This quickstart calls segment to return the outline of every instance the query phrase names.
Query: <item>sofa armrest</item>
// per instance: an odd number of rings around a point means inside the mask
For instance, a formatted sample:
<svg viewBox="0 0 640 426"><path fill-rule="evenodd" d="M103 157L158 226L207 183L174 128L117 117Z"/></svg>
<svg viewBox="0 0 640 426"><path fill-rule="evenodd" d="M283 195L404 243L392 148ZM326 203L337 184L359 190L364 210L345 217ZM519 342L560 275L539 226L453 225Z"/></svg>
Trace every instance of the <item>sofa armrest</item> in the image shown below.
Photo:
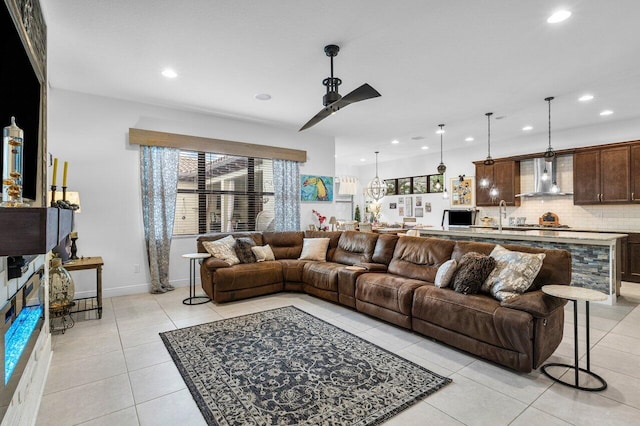
<svg viewBox="0 0 640 426"><path fill-rule="evenodd" d="M352 266L354 266L363 268L367 270L367 272L387 272L387 265L383 264L376 263L360 262L362 263L357 263Z"/></svg>
<svg viewBox="0 0 640 426"><path fill-rule="evenodd" d="M542 318L549 316L554 311L558 308L563 306L567 303L566 299L559 298L545 294L540 290L529 292L523 294L506 300L501 302L501 306L504 307L524 311L529 313L535 317Z"/></svg>
<svg viewBox="0 0 640 426"><path fill-rule="evenodd" d="M222 260L212 257L210 257L206 259L205 258L202 264L203 266L210 270L214 270L220 268L230 267L230 265Z"/></svg>

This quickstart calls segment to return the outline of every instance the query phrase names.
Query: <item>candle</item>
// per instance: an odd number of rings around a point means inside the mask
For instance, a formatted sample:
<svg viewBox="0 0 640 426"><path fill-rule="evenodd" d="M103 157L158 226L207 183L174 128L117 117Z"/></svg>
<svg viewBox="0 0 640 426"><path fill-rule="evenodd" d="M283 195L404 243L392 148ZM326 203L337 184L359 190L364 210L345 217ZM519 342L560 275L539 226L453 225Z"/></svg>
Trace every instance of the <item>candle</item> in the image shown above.
<svg viewBox="0 0 640 426"><path fill-rule="evenodd" d="M53 167L52 186L56 186L56 179L58 163L58 158L54 158Z"/></svg>
<svg viewBox="0 0 640 426"><path fill-rule="evenodd" d="M69 235L71 239L77 239L78 237L78 233L76 231L72 231Z"/></svg>
<svg viewBox="0 0 640 426"><path fill-rule="evenodd" d="M67 180L68 162L66 161L64 162L63 175L63 181L62 186L65 187L67 186Z"/></svg>

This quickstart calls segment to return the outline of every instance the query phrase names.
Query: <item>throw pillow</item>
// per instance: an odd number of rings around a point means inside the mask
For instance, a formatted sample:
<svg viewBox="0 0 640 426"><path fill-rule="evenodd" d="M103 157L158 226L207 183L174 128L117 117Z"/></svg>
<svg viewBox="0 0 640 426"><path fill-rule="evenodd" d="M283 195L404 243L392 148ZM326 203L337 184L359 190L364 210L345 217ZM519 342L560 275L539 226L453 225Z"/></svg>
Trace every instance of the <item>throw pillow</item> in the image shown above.
<svg viewBox="0 0 640 426"><path fill-rule="evenodd" d="M458 265L456 259L450 259L442 264L438 269L435 279L434 283L436 287L443 288L448 287L456 271Z"/></svg>
<svg viewBox="0 0 640 426"><path fill-rule="evenodd" d="M240 261L240 263L256 263L256 258L251 248L255 246L255 243L253 239L248 237L242 237L236 239L235 251L236 255Z"/></svg>
<svg viewBox="0 0 640 426"><path fill-rule="evenodd" d="M275 260L274 254L270 246L268 244L264 246L255 246L251 247L251 250L255 256L257 262L271 261Z"/></svg>
<svg viewBox="0 0 640 426"><path fill-rule="evenodd" d="M207 241L203 242L203 247L215 258L222 260L230 265L235 265L240 263L240 261L236 255L234 247L235 245L235 239L230 235L224 238L214 241Z"/></svg>
<svg viewBox="0 0 640 426"><path fill-rule="evenodd" d="M475 252L471 252L462 256L459 267L453 281L452 287L457 292L465 294L475 294L479 292L482 285L495 266L495 261L492 257L483 255Z"/></svg>
<svg viewBox="0 0 640 426"><path fill-rule="evenodd" d="M302 260L307 260L326 261L326 257L328 246L329 246L330 238L304 238L303 242L303 246L301 255L299 259Z"/></svg>
<svg viewBox="0 0 640 426"><path fill-rule="evenodd" d="M491 273L485 281L482 287L483 291L491 293L496 299L503 301L521 294L525 292L530 287L541 268L546 255L542 253L533 254L509 250L497 244L489 255L496 260L496 267Z"/></svg>

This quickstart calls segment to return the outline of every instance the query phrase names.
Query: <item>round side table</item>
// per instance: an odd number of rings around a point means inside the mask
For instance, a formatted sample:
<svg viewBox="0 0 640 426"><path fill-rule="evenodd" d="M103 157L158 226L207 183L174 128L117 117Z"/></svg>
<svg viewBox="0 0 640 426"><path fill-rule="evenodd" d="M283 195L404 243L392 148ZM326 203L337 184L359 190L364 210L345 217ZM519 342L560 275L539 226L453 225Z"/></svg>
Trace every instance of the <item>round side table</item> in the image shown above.
<svg viewBox="0 0 640 426"><path fill-rule="evenodd" d="M209 253L191 253L187 254L183 254L182 257L189 259L190 263L189 291L190 295L181 302L186 305L197 305L206 303L212 300L207 295L195 296L196 276L196 265L199 260L207 258L211 256Z"/></svg>
<svg viewBox="0 0 640 426"><path fill-rule="evenodd" d="M574 321L574 365L558 363L548 363L542 366L541 370L546 376L555 381L564 385L581 390L590 391L601 391L607 388L607 384L604 379L590 370L590 341L589 318L589 302L596 301L603 301L607 299L606 295L600 292L590 289L564 285L547 285L542 287L542 291L549 295L573 301ZM578 334L578 301L585 301L586 329L586 369L579 367ZM552 375L547 370L548 367L566 367L574 370L575 376L574 383L570 383ZM601 385L591 387L581 386L579 382L579 372L581 371L594 379Z"/></svg>

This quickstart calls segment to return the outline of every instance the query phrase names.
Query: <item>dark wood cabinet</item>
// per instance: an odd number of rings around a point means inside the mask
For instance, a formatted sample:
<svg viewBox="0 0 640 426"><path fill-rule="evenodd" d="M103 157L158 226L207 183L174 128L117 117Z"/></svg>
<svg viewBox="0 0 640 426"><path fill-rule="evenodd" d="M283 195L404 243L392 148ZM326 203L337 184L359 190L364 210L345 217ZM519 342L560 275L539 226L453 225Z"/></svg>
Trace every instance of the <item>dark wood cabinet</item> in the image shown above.
<svg viewBox="0 0 640 426"><path fill-rule="evenodd" d="M622 279L625 281L636 282L640 282L640 234L629 234L627 244L626 263L626 267L623 267L625 273Z"/></svg>
<svg viewBox="0 0 640 426"><path fill-rule="evenodd" d="M476 186L476 206L497 206L500 200L505 200L508 206L520 206L520 199L514 196L520 192L520 162L513 160L496 160L494 164L490 166L483 165L483 162L474 162L475 166ZM489 187L495 186L499 192L497 197L492 199L489 193L489 188L484 188L480 187L480 181L485 177L490 180Z"/></svg>
<svg viewBox="0 0 640 426"><path fill-rule="evenodd" d="M574 204L578 205L582 204L619 203L628 203L631 199L631 190L630 183L631 169L630 146L609 147L576 151L574 155L574 168L573 172L574 188Z"/></svg>
<svg viewBox="0 0 640 426"><path fill-rule="evenodd" d="M640 203L640 145L632 145L630 148L631 179L631 202L636 203Z"/></svg>

